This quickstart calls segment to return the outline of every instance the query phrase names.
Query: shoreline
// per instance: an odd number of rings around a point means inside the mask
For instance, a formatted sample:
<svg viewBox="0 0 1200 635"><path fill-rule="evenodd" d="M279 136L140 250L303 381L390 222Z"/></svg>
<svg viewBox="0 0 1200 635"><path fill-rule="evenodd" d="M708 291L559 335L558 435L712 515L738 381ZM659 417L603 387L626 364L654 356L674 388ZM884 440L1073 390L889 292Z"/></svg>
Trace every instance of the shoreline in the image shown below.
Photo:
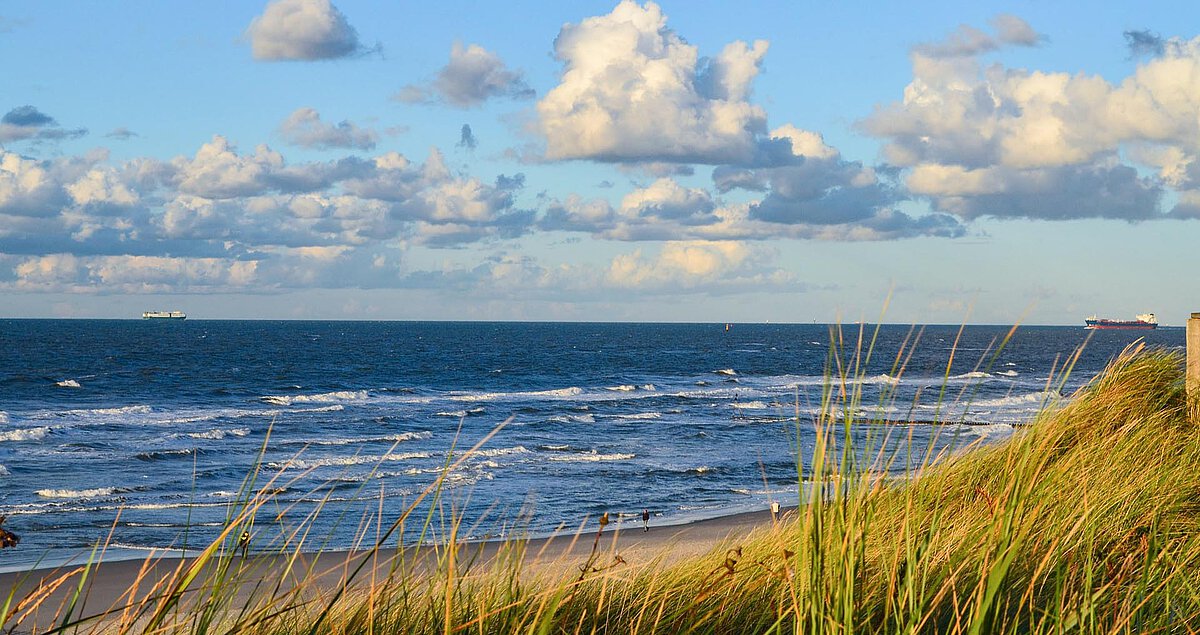
<svg viewBox="0 0 1200 635"><path fill-rule="evenodd" d="M652 525L644 532L641 523L622 523L598 533L594 518L582 530L561 531L553 535L524 540L513 538L458 543L457 558L482 571L505 555L506 547L521 545L523 573L562 575L588 561L595 543L600 565L618 562L625 569L669 565L685 558L700 556L728 542L739 540L756 530L777 526L768 510L742 512L680 524ZM366 584L400 568L406 576L430 570L447 548L443 545L424 545L400 548L319 551L273 554L251 554L245 559L234 555L230 560L239 570L239 589L251 589L264 579L275 579L291 585L314 581L319 589L339 587L346 575L370 556L373 560L350 585ZM96 614L130 603L130 592L135 601L147 597L157 582L168 578L184 564L195 561L195 556L159 555L151 554L144 558L105 560L92 567L76 615ZM9 593L18 601L42 585L84 565L71 564L0 573L0 592ZM52 617L77 586L76 577L50 594L30 620L35 626ZM781 508L780 520L795 512L795 506Z"/></svg>

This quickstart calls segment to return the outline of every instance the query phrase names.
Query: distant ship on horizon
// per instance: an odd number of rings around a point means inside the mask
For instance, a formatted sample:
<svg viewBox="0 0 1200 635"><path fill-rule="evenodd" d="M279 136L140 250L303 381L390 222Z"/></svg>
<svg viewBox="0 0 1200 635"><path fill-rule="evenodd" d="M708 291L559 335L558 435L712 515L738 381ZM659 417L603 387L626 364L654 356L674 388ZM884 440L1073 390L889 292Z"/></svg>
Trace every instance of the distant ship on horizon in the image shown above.
<svg viewBox="0 0 1200 635"><path fill-rule="evenodd" d="M1134 320L1114 320L1106 318L1099 318L1094 315L1085 320L1085 329L1116 329L1139 330L1153 330L1157 328L1158 324L1155 314L1151 313L1137 314Z"/></svg>
<svg viewBox="0 0 1200 635"><path fill-rule="evenodd" d="M142 319L174 319L181 320L186 319L186 314L181 311L145 311L142 315Z"/></svg>

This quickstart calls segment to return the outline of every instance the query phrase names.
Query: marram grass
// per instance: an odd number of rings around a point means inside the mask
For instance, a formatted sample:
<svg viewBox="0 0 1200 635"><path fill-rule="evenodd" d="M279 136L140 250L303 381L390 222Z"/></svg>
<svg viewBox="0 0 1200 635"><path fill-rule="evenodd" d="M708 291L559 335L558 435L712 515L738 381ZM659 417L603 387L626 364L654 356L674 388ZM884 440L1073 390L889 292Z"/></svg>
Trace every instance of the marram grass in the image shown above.
<svg viewBox="0 0 1200 635"><path fill-rule="evenodd" d="M75 602L86 587L87 567L65 575L59 585L79 585L50 623L42 623L48 594L0 598L4 628L30 629L29 615L39 610L38 632L216 633L970 633L1200 633L1200 419L1188 409L1178 353L1130 349L1063 407L1044 414L1001 444L972 448L929 464L905 478L891 478L857 465L841 443L847 418L826 417L815 423L819 441L805 473L817 484L802 505L784 520L700 557L632 566L589 535L577 539L595 545L585 566L529 568L525 543L511 542L490 560L474 562L452 540L458 525L452 520L445 541L414 574L404 567L348 569L350 585L319 583L300 567L301 539L280 550L272 570L288 569L288 585L262 581L262 570L245 569L227 555L241 527L250 522L269 494L250 495L224 536L166 580L143 578L143 593L101 615L80 615ZM431 522L405 516L377 529L380 546L404 523ZM830 413L855 397L826 394ZM426 493L436 499L438 483Z"/></svg>

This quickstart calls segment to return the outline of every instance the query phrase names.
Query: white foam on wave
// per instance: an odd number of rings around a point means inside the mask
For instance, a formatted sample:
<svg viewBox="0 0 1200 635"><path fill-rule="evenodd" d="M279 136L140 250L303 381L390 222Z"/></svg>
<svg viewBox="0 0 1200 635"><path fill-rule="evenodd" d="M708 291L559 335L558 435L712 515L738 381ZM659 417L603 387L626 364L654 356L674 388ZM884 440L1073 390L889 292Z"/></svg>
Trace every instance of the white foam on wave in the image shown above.
<svg viewBox="0 0 1200 635"><path fill-rule="evenodd" d="M990 437L1007 435L1012 433L1014 429L1012 425L1001 423L979 425L959 424L958 430L964 432L975 434L981 437Z"/></svg>
<svg viewBox="0 0 1200 635"><path fill-rule="evenodd" d="M9 421L9 416L7 412L0 410L0 424L7 424Z"/></svg>
<svg viewBox="0 0 1200 635"><path fill-rule="evenodd" d="M299 444L307 445L334 446L348 445L362 443L378 443L389 442L393 443L430 438L433 434L429 431L417 431L361 438L322 439L290 441L285 443L292 445Z"/></svg>
<svg viewBox="0 0 1200 635"><path fill-rule="evenodd" d="M55 382L55 385L61 387L77 388L81 388L80 384L77 380L73 379L68 379Z"/></svg>
<svg viewBox="0 0 1200 635"><path fill-rule="evenodd" d="M630 420L645 420L658 419L664 416L659 412L641 412L643 413L621 414L610 415L611 417L619 419Z"/></svg>
<svg viewBox="0 0 1200 635"><path fill-rule="evenodd" d="M435 412L435 416L462 418L473 415L485 413L485 408L480 406L472 408L460 410Z"/></svg>
<svg viewBox="0 0 1200 635"><path fill-rule="evenodd" d="M44 489L35 491L36 495L46 498L81 499L103 497L126 491L125 489L114 487L105 487L79 490L63 489Z"/></svg>
<svg viewBox="0 0 1200 635"><path fill-rule="evenodd" d="M471 402L510 399L542 398L559 399L574 397L583 393L583 389L578 387L568 387L566 388L538 391L500 392L465 394L449 396L450 400Z"/></svg>
<svg viewBox="0 0 1200 635"><path fill-rule="evenodd" d="M1020 395L1010 396L999 398L979 400L971 403L971 407L997 407L1034 405L1056 401L1062 397L1055 391L1039 391Z"/></svg>
<svg viewBox="0 0 1200 635"><path fill-rule="evenodd" d="M1014 377L1019 375L1019 372L1009 369L1008 370L998 371L995 373L998 375L1010 377Z"/></svg>
<svg viewBox="0 0 1200 635"><path fill-rule="evenodd" d="M605 390L616 392L631 392L639 390L648 391L653 391L657 390L656 385L647 383L649 384L637 385L629 385L629 384L607 387L605 387Z"/></svg>
<svg viewBox="0 0 1200 635"><path fill-rule="evenodd" d="M48 427L31 428L19 429L0 432L0 442L7 442L33 441L43 439L49 431Z"/></svg>
<svg viewBox="0 0 1200 635"><path fill-rule="evenodd" d="M528 449L523 446L518 445L510 448L498 448L483 450L478 450L473 453L473 456L490 457L504 456L518 454L526 454L530 452Z"/></svg>
<svg viewBox="0 0 1200 635"><path fill-rule="evenodd" d="M336 391L307 395L270 395L262 397L263 402L288 406L298 403L327 403L364 401L369 397L368 392L364 390L356 391Z"/></svg>
<svg viewBox="0 0 1200 635"><path fill-rule="evenodd" d="M765 409L769 405L762 401L754 400L755 401L740 402L736 402L729 404L731 408L740 409Z"/></svg>
<svg viewBox="0 0 1200 635"><path fill-rule="evenodd" d="M9 471L8 470L4 465L0 465L0 476L5 476L9 475Z"/></svg>
<svg viewBox="0 0 1200 635"><path fill-rule="evenodd" d="M993 376L989 373L980 371L971 371L963 374L955 375L948 377L949 380L958 380L981 379L991 378Z"/></svg>
<svg viewBox="0 0 1200 635"><path fill-rule="evenodd" d="M371 464L377 464L385 462L430 458L431 454L424 452L414 452L410 453L391 453L383 455L359 455L347 457L329 457L318 459L290 459L285 461L268 463L268 467L279 470L290 469L304 470L323 467L348 466Z"/></svg>
<svg viewBox="0 0 1200 635"><path fill-rule="evenodd" d="M630 453L614 453L604 454L593 451L586 453L560 454L549 456L550 460L562 462L591 462L622 461L634 458L637 455Z"/></svg>
<svg viewBox="0 0 1200 635"><path fill-rule="evenodd" d="M67 416L103 416L120 415L149 414L152 410L150 406L146 405L133 405L129 406L89 409L75 409L63 411L57 414Z"/></svg>
<svg viewBox="0 0 1200 635"><path fill-rule="evenodd" d="M189 433L186 435L192 438L218 440L226 438L227 436L238 437L243 437L250 434L250 428L233 428L231 429L215 429L203 432Z"/></svg>
<svg viewBox="0 0 1200 635"><path fill-rule="evenodd" d="M735 376L739 374L735 370L731 368L721 369L711 371L715 374L729 376Z"/></svg>
<svg viewBox="0 0 1200 635"><path fill-rule="evenodd" d="M559 423L595 423L595 417L591 414L583 414L579 415L559 415L551 417L548 421Z"/></svg>

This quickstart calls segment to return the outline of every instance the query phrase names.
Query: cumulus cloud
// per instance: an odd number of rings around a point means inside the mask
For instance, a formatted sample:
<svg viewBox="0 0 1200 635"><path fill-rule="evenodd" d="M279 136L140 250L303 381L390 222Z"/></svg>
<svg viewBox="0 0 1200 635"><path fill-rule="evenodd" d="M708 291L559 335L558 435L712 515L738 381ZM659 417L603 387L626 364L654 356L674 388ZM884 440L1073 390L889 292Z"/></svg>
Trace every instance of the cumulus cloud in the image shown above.
<svg viewBox="0 0 1200 635"><path fill-rule="evenodd" d="M1179 192L1196 187L1195 160L1200 143L1200 83L1200 40L1166 40L1162 54L1139 64L1134 73L1116 85L1099 76L1011 69L998 65L983 66L976 58L942 59L913 52L913 81L905 88L903 100L879 108L860 124L863 131L885 140L884 155L889 163L903 170L903 183L912 193L928 198L936 208L968 219L983 216L1058 219L1094 217L1140 220L1167 217L1160 205L1171 188Z"/></svg>
<svg viewBox="0 0 1200 635"><path fill-rule="evenodd" d="M350 25L345 16L328 0L274 0L266 6L262 15L254 18L245 32L250 41L254 58L267 61L307 61L342 58L360 53L362 49L356 30Z"/></svg>
<svg viewBox="0 0 1200 635"><path fill-rule="evenodd" d="M656 4L649 2L643 6L624 0L610 13L563 26L555 42L555 56L564 64L560 83L537 102L538 125L547 142L546 155L552 159L588 159L619 162L657 161L707 163L745 163L756 155L758 136L766 132L766 111L749 101L751 84L758 73L768 47L767 41L733 42L714 58L701 59L698 50L666 26L667 18Z"/></svg>
<svg viewBox="0 0 1200 635"><path fill-rule="evenodd" d="M279 127L279 134L291 145L324 150L338 148L369 150L374 149L379 137L378 133L368 128L364 128L345 120L336 124L323 122L318 112L312 108L299 108L284 120Z"/></svg>
<svg viewBox="0 0 1200 635"><path fill-rule="evenodd" d="M672 241L664 244L657 254L647 255L640 250L617 256L612 260L605 277L607 284L617 287L659 291L669 289L684 291L702 288L717 290L724 286L737 288L783 286L794 282L793 274L768 266L774 253L766 248L735 241Z"/></svg>
<svg viewBox="0 0 1200 635"><path fill-rule="evenodd" d="M521 72L510 70L499 56L474 43L465 47L460 43L454 43L448 64L440 70L435 80L427 86L407 85L395 97L407 103L418 103L439 100L447 104L462 108L477 106L491 98L504 97L515 99L530 99L536 94L527 84Z"/></svg>
<svg viewBox="0 0 1200 635"><path fill-rule="evenodd" d="M114 129L105 135L106 138L110 138L118 140L126 140L138 137L138 134L127 128L122 126Z"/></svg>
<svg viewBox="0 0 1200 635"><path fill-rule="evenodd" d="M7 142L30 140L56 140L76 138L86 135L88 130L82 128L76 129L63 129L54 118L42 112L33 106L26 105L13 108L0 118L0 143Z"/></svg>
<svg viewBox="0 0 1200 635"><path fill-rule="evenodd" d="M990 21L995 34L990 34L968 25L961 25L942 41L917 45L913 50L918 54L929 57L938 58L971 57L996 50L1006 45L1027 46L1035 46L1046 38L1039 34L1024 20L1011 14L999 14Z"/></svg>

